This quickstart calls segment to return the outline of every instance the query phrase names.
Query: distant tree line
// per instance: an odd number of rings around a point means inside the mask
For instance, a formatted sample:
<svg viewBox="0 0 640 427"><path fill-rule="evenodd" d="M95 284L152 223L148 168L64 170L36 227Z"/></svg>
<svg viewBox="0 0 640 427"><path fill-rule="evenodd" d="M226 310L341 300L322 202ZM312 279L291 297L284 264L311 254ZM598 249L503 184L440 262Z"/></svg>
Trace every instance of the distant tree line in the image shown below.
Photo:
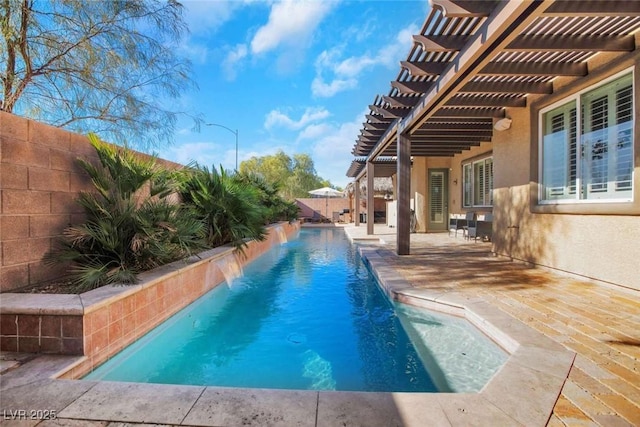
<svg viewBox="0 0 640 427"><path fill-rule="evenodd" d="M240 173L245 174L251 174L263 177L267 182L274 183L279 187L279 194L286 199L291 200L298 198L310 197L308 191L323 187L333 187L329 181L324 179L318 175L315 169L313 161L308 154L295 154L292 158L280 149L276 154L259 157L254 157L241 163L239 167Z"/></svg>

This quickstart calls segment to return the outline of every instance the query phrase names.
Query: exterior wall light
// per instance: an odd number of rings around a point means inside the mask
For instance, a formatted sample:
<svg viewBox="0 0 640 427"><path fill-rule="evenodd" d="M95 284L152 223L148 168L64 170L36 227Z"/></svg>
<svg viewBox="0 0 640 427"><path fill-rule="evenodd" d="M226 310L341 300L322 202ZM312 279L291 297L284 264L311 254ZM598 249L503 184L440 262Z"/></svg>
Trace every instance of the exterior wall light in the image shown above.
<svg viewBox="0 0 640 427"><path fill-rule="evenodd" d="M494 125L494 129L498 131L502 131L507 130L511 127L512 122L511 118L506 117L497 121Z"/></svg>

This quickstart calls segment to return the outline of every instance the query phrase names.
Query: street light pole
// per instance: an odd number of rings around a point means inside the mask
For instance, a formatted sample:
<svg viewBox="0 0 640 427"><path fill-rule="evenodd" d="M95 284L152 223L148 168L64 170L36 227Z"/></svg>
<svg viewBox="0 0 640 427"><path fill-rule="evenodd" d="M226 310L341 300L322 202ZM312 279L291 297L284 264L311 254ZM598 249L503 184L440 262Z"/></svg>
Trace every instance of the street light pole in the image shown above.
<svg viewBox="0 0 640 427"><path fill-rule="evenodd" d="M238 129L234 130L230 128L220 124L212 123L205 123L206 126L214 126L222 128L227 130L235 135L235 169L237 173L238 171Z"/></svg>

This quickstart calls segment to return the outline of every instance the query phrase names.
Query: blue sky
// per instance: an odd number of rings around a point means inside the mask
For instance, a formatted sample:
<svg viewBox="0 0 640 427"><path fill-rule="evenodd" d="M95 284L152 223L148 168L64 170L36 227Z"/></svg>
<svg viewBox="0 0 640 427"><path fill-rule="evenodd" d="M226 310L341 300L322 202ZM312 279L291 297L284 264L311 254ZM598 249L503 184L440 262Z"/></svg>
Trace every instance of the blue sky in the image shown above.
<svg viewBox="0 0 640 427"><path fill-rule="evenodd" d="M418 33L428 10L428 1L227 1L205 1L185 0L186 20L190 29L190 36L183 41L181 48L192 62L198 88L181 97L179 109L199 115L203 120L239 130L239 163L251 157L273 154L280 149L289 154L305 153L312 156L318 175L343 188L349 181L345 174L352 159L351 151L375 94L387 94L399 70L399 61L405 59L411 47L411 36ZM192 161L235 169L235 136L221 127L201 127L199 132L194 130L192 121L185 119L179 123L174 145L161 150L159 156L182 163Z"/></svg>

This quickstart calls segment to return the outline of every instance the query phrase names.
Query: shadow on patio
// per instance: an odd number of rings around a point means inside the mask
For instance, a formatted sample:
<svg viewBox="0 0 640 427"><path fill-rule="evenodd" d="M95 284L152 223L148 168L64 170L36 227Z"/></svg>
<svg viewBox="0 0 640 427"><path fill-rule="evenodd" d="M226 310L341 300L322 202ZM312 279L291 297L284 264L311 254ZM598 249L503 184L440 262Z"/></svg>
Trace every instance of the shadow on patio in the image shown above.
<svg viewBox="0 0 640 427"><path fill-rule="evenodd" d="M384 258L386 265L392 268L415 288L458 292L470 298L480 297L497 308L569 349L576 352L577 356L548 425L561 426L570 424L609 425L640 425L640 315L640 299L637 291L560 274L501 257L492 256L490 243L468 241L460 237L450 237L447 233L411 234L411 255L396 256L395 229L376 225L375 235L383 240L377 253ZM350 227L346 231L355 237L366 236L366 227Z"/></svg>

